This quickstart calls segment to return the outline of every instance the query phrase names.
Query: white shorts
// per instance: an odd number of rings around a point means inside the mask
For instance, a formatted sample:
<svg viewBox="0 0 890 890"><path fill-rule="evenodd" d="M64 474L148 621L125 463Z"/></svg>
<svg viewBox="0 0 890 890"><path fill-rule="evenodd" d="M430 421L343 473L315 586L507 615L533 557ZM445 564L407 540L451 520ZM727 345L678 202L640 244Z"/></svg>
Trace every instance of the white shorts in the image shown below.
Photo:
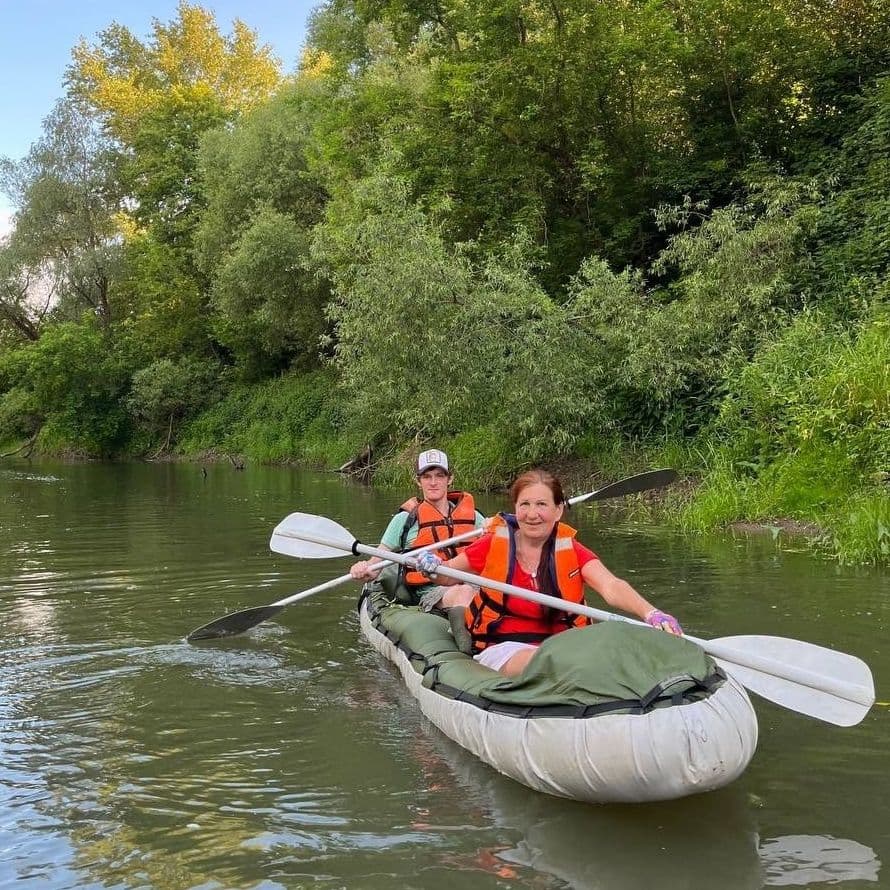
<svg viewBox="0 0 890 890"><path fill-rule="evenodd" d="M516 653L529 649L537 649L537 645L516 641L507 641L489 646L473 657L479 663L494 670L500 670Z"/></svg>

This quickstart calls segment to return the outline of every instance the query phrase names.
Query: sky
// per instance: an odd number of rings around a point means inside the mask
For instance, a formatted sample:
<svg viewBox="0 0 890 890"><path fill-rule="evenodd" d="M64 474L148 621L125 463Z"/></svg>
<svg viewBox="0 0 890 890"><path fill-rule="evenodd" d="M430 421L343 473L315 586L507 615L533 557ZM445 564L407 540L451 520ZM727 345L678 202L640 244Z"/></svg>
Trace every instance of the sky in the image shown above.
<svg viewBox="0 0 890 890"><path fill-rule="evenodd" d="M98 33L115 21L127 27L142 41L150 36L153 18L167 23L176 18L178 0L4 0L0 0L0 155L18 160L26 155L30 147L41 135L43 119L50 113L56 100L64 95L64 72L71 59L71 51L81 38L94 43ZM287 73L295 69L304 40L308 14L321 0L194 0L197 4L213 12L221 33L230 34L232 20L238 17L257 33L260 43L269 43ZM7 232L13 207L5 195L0 194L0 237Z"/></svg>

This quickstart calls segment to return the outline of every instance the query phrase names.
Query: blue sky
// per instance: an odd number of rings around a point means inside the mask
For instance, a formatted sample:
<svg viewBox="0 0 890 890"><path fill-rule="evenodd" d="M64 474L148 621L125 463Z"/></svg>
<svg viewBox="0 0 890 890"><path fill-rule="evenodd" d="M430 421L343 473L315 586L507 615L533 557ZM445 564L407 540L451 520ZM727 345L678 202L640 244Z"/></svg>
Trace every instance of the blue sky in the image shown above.
<svg viewBox="0 0 890 890"><path fill-rule="evenodd" d="M153 18L168 22L176 18L177 0L8 0L0 0L0 155L18 159L26 155L31 144L39 138L43 120L64 92L63 81L71 50L82 36L93 43L97 33L116 20L142 39L149 37ZM230 34L232 19L239 18L257 32L260 42L270 44L288 72L295 68L305 37L307 16L321 0L207 0L198 4L214 13L220 32ZM12 208L6 196L0 194L0 236L4 231Z"/></svg>

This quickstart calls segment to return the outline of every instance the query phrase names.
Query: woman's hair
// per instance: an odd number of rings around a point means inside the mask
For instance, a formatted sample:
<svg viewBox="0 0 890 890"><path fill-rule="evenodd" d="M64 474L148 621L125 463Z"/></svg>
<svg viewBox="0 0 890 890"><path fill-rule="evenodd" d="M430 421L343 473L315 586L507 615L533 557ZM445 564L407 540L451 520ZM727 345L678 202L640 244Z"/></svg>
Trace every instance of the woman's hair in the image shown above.
<svg viewBox="0 0 890 890"><path fill-rule="evenodd" d="M515 479L510 490L511 503L515 506L523 490L528 487L535 484L542 484L549 488L553 496L555 504L560 505L566 501L560 481L551 473L542 469L532 469L523 473Z"/></svg>

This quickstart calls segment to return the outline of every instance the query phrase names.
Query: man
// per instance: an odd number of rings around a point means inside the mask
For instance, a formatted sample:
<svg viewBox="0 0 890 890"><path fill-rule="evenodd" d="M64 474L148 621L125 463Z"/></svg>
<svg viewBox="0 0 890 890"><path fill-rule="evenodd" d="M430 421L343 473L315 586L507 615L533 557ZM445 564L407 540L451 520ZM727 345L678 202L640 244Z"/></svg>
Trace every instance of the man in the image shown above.
<svg viewBox="0 0 890 890"><path fill-rule="evenodd" d="M389 522L378 549L404 552L431 545L482 526L485 519L475 508L472 496L467 492L449 490L453 479L447 455L439 449L430 449L419 454L415 466L416 479L421 495L407 500ZM425 575L403 566L400 572L400 584L406 589L413 604L420 603L427 610L437 607L443 609L466 604L475 594L475 588L466 584L444 587L433 585ZM354 563L349 572L355 579L364 581L373 579L378 574L373 564L381 562L378 557ZM433 551L442 559L451 559L466 543Z"/></svg>

